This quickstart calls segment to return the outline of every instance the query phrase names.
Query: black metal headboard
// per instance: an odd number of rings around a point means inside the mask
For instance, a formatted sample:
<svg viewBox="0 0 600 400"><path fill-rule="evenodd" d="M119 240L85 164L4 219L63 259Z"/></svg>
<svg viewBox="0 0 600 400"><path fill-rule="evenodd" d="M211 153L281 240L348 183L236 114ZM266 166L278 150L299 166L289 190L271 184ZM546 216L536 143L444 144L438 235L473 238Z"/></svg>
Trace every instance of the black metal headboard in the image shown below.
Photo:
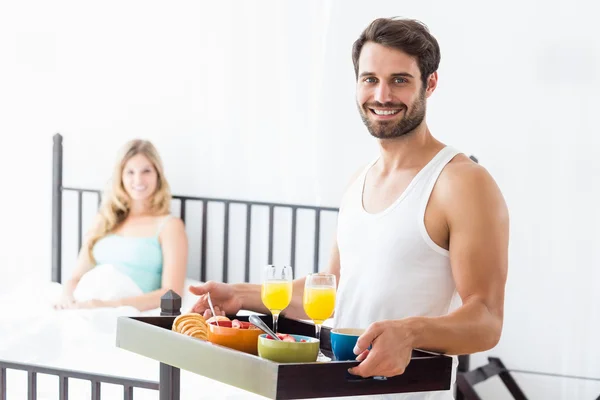
<svg viewBox="0 0 600 400"><path fill-rule="evenodd" d="M171 197L179 202L179 211L181 220L186 223L186 205L188 201L202 202L201 248L199 276L188 276L206 282L207 260L207 246L208 236L207 229L209 217L208 208L209 203L219 203L224 205L222 269L222 282L228 282L228 264L230 228L230 206L235 204L245 205L246 219L244 273L244 281L248 282L250 278L250 264L252 211L252 207L268 207L268 264L273 262L273 239L275 216L275 209L281 208L291 211L291 248L289 265L294 268L296 256L297 222L298 211L303 210L313 211L315 228L313 234L314 251L313 270L318 272L319 264L319 253L321 242L321 216L324 212L337 214L339 208L292 204L274 203L257 201L175 195ZM77 198L78 252L81 247L83 234L83 193L93 193L97 195L99 206L101 199L101 191L93 189L68 187L63 186L63 137L59 134L55 134L53 140L52 223L52 281L61 283L62 275L62 244L63 192L69 191L77 193Z"/></svg>

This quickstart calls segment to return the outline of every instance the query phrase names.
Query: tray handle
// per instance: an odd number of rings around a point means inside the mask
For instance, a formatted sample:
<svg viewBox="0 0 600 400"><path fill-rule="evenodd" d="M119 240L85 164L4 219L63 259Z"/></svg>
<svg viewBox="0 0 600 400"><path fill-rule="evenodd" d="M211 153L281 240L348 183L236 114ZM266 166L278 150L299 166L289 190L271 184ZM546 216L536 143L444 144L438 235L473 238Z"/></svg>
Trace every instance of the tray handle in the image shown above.
<svg viewBox="0 0 600 400"><path fill-rule="evenodd" d="M373 380L380 381L385 381L388 379L387 378L383 376L363 377L356 375L354 375L346 371L346 380L349 382L358 383L356 382L373 381Z"/></svg>

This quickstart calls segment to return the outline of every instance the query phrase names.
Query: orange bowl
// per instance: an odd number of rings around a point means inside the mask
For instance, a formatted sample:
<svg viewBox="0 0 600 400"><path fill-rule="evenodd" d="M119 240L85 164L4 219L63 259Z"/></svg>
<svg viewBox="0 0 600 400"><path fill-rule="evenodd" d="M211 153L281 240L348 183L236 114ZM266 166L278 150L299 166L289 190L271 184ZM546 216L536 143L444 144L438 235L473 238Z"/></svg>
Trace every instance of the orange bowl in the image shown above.
<svg viewBox="0 0 600 400"><path fill-rule="evenodd" d="M217 321L213 321L208 324L208 341L212 343L255 355L258 355L258 338L262 331L249 322L241 321L240 320L241 328L232 328L232 321L218 321L218 327L217 325Z"/></svg>

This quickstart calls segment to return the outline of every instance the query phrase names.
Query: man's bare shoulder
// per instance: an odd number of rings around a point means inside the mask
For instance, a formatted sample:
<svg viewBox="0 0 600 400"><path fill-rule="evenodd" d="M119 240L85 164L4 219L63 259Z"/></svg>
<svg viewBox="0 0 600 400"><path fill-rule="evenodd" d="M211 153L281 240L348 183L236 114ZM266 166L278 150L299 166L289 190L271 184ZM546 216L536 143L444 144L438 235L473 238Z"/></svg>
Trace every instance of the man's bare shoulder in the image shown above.
<svg viewBox="0 0 600 400"><path fill-rule="evenodd" d="M464 154L457 154L446 166L438 178L438 186L451 195L456 195L465 190L469 191L478 188L481 184L497 186L493 178L486 168L472 160Z"/></svg>
<svg viewBox="0 0 600 400"><path fill-rule="evenodd" d="M447 206L446 210L470 210L474 213L478 211L484 212L485 210L490 211L494 210L503 214L507 213L507 209L505 201L500 189L493 177L485 167L475 162L463 154L459 154L450 162L446 166L440 175L436 187L436 196L443 204Z"/></svg>

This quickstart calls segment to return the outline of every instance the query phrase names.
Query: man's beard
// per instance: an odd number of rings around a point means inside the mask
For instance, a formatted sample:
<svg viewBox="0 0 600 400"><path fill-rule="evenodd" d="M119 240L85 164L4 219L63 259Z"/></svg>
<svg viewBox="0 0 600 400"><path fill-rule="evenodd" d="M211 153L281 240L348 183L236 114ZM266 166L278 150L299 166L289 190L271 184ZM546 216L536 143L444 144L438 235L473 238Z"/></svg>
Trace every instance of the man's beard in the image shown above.
<svg viewBox="0 0 600 400"><path fill-rule="evenodd" d="M359 107L361 118L372 136L381 139L389 139L401 137L415 130L421 124L425 117L426 108L425 99L425 93L423 90L419 97L415 102L409 113L408 108L404 103L384 103L374 102L366 103L361 107ZM372 112L369 108L398 109L406 114L398 121L374 121L368 117Z"/></svg>

